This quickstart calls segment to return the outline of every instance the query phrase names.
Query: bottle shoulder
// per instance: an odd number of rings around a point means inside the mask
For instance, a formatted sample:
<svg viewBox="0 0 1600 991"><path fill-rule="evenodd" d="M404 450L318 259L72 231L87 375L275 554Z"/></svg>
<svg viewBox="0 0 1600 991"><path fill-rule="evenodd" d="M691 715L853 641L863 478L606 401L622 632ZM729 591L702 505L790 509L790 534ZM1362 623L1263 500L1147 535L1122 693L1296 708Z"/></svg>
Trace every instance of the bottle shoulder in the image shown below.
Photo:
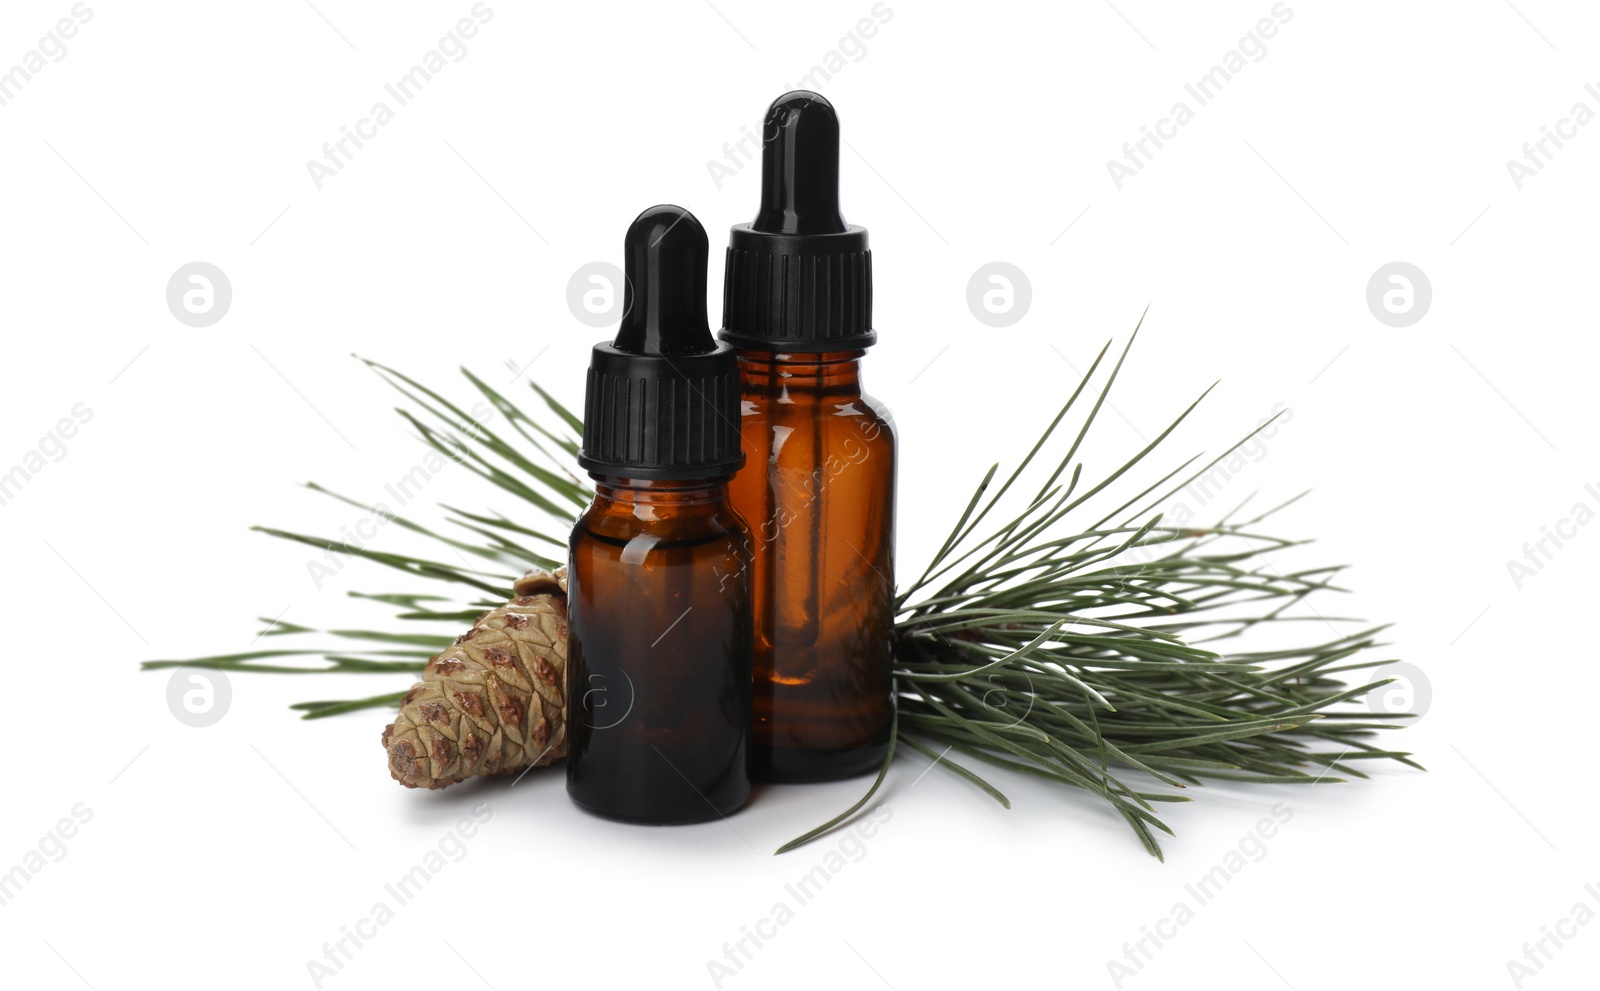
<svg viewBox="0 0 1600 991"><path fill-rule="evenodd" d="M853 420L873 427L872 434L884 433L892 443L897 432L892 413L886 404L864 392L840 392L802 393L798 392L751 390L741 394L740 413L746 426L752 421L779 422L807 417Z"/></svg>
<svg viewBox="0 0 1600 991"><path fill-rule="evenodd" d="M653 545L665 547L699 544L722 540L740 543L748 538L748 527L729 502L723 501L711 506L698 507L693 513L664 511L593 504L575 520L571 540L575 544L584 539L595 539L605 543L628 543L639 538L654 538Z"/></svg>
<svg viewBox="0 0 1600 991"><path fill-rule="evenodd" d="M861 444L874 451L893 456L897 448L897 429L888 407L869 395L863 393L847 404L840 404L831 411L836 428L833 434L838 440ZM842 425L844 430L836 429Z"/></svg>
<svg viewBox="0 0 1600 991"><path fill-rule="evenodd" d="M862 410L864 419L869 419L882 427L888 443L893 444L897 438L897 428L891 411L888 406L869 394L862 393L856 405Z"/></svg>

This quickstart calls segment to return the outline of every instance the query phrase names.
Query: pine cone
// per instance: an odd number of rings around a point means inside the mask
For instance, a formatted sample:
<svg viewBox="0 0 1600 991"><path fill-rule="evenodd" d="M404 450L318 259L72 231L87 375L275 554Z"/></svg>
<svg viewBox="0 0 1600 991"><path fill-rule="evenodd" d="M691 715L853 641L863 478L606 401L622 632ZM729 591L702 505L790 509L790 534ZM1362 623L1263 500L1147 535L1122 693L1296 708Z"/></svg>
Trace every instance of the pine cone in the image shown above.
<svg viewBox="0 0 1600 991"><path fill-rule="evenodd" d="M382 733L391 775L408 788L442 788L473 776L515 773L528 766L548 764L567 757L565 700L567 671L566 575L564 567L553 575L532 571L514 584L515 597L505 605L491 611L425 666L423 679L407 692L396 720Z"/></svg>

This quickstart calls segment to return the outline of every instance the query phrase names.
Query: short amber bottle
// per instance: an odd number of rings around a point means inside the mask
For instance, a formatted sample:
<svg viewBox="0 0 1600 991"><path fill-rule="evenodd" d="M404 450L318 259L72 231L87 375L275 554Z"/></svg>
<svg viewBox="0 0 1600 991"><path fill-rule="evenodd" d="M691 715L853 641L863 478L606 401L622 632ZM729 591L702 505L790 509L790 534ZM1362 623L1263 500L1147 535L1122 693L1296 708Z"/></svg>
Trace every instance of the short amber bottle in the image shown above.
<svg viewBox="0 0 1600 991"><path fill-rule="evenodd" d="M728 483L740 464L734 355L711 338L705 311L707 239L698 221L679 207L656 207L641 214L628 231L626 313L614 344L596 345L589 374L581 464L596 481L596 497L572 532L568 580L570 729L568 793L580 806L606 817L641 823L687 823L725 816L740 808L749 797L748 748L751 714L753 629L749 532L729 503Z"/></svg>
<svg viewBox="0 0 1600 991"><path fill-rule="evenodd" d="M838 203L839 127L832 105L817 93L798 91L779 98L770 108L763 133L763 202L754 222L733 227L727 254L722 340L738 348L742 436L747 463L730 488L735 508L752 528L756 633L752 771L759 780L814 781L846 777L877 769L886 754L893 714L891 642L894 592L895 434L887 410L861 391L860 358L876 338L871 323L871 260L865 228L844 223Z"/></svg>

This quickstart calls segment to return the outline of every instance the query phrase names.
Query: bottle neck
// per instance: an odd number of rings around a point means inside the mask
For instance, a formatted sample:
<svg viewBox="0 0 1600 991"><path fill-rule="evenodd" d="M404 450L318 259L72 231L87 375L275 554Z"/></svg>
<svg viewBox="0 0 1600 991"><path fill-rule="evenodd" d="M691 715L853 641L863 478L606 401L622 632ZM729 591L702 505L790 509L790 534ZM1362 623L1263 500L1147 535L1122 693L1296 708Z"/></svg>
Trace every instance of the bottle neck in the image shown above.
<svg viewBox="0 0 1600 991"><path fill-rule="evenodd" d="M709 515L718 511L726 504L731 475L686 481L633 479L590 473L596 484L593 508L608 514L628 515L640 520L656 520Z"/></svg>
<svg viewBox="0 0 1600 991"><path fill-rule="evenodd" d="M736 353L741 385L746 390L824 391L833 394L857 394L861 393L860 361L866 352L862 349L816 353L787 353L740 349Z"/></svg>

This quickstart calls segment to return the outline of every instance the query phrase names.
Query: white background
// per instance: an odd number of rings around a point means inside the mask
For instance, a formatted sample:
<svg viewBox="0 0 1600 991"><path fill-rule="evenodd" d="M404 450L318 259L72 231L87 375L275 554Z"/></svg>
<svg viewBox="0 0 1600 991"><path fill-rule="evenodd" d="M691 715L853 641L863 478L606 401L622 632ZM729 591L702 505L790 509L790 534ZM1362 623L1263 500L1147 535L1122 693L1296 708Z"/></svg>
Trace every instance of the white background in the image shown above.
<svg viewBox="0 0 1600 991"><path fill-rule="evenodd" d="M723 987L1115 987L1106 963L1161 920L1276 802L1293 807L1293 821L1124 988L1510 987L1507 961L1596 896L1589 758L1596 676L1591 613L1600 526L1585 527L1518 589L1506 564L1594 494L1594 238L1600 125L1586 125L1519 191L1505 165L1600 84L1593 6L1540 0L1399 4L1291 2L1292 18L1206 107L1184 92L1271 11L1271 2L923 5L888 0L889 17L821 87L841 111L845 215L872 231L880 336L865 378L901 424L901 571L921 566L991 459L1015 460L1101 345L1151 311L1085 470L1115 466L1216 378L1222 382L1159 463L1225 447L1283 402L1293 416L1209 511L1259 490L1264 503L1314 489L1275 529L1318 540L1306 560L1354 565L1323 614L1397 621L1385 650L1427 673L1434 705L1396 740L1430 768L1318 788L1210 788L1165 815L1177 834L1158 863L1098 801L996 773L1012 812L917 755L895 765L883 796L893 815L842 872ZM726 228L754 215L757 169L714 182L706 166L872 13L870 0L789 5L707 2L529 6L498 0L480 34L320 192L305 168L471 9L472 3L91 3L93 19L0 110L4 378L0 471L18 463L80 402L93 417L0 511L6 648L0 872L20 863L78 802L94 816L0 913L8 987L309 988L308 968L478 802L495 813L454 862L323 987L714 986L708 968L839 840L774 859L771 849L853 801L863 783L767 789L728 825L647 831L587 818L566 800L560 771L425 795L402 790L384 773L378 712L303 724L287 704L404 688L404 677L235 675L226 718L195 730L167 710L167 672L140 673L137 661L246 649L264 615L316 626L381 624L385 614L343 594L416 587L362 565L315 588L302 549L248 531L253 523L336 534L363 514L297 487L309 479L367 501L421 460L386 387L349 355L382 359L464 399L458 364L526 394L509 363L576 404L589 346L604 335L568 312L564 287L581 264L619 260L623 229L643 206L677 201L699 214L718 259ZM988 328L966 310L968 277L996 259L1021 267L1033 287L1032 309L1013 327ZM235 298L219 324L195 330L167 312L167 278L196 259L225 270ZM1428 273L1433 305L1417 324L1390 328L1367 310L1368 277L1396 259ZM13 0L0 9L0 70L33 49L72 3ZM1592 987L1600 925L1589 923L1522 986ZM1105 166L1182 99L1196 116L1118 191ZM430 485L426 499L514 509L456 469Z"/></svg>

